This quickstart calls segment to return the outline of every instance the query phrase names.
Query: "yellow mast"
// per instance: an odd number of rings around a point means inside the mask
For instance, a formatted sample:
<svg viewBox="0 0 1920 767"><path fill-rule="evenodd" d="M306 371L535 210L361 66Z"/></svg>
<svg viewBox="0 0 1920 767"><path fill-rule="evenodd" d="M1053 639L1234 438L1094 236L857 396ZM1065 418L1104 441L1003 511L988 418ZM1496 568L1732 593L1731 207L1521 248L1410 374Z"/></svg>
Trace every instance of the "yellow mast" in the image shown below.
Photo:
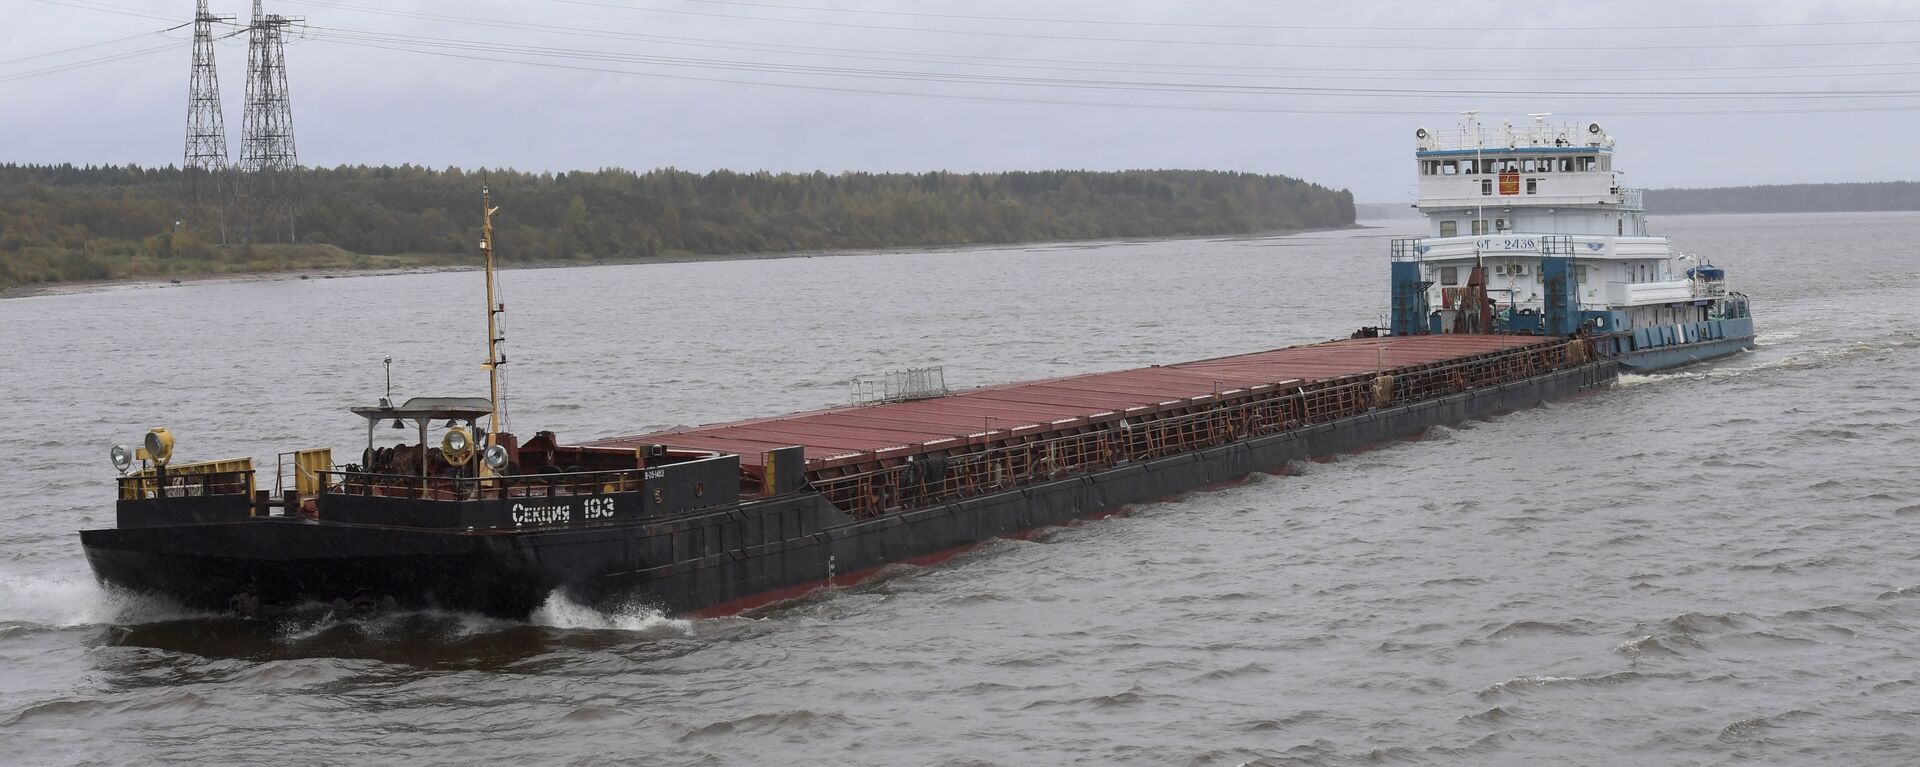
<svg viewBox="0 0 1920 767"><path fill-rule="evenodd" d="M497 316L504 311L504 306L496 302L495 275L492 216L498 209L490 204L490 190L483 185L483 235L480 246L485 258L486 295L487 307L487 362L482 366L488 370L492 410L486 444L489 448L496 443L496 436L502 429L504 405L500 397L499 368L507 362L498 352L498 345L501 340L497 327ZM491 473L483 461L480 468L484 476Z"/></svg>

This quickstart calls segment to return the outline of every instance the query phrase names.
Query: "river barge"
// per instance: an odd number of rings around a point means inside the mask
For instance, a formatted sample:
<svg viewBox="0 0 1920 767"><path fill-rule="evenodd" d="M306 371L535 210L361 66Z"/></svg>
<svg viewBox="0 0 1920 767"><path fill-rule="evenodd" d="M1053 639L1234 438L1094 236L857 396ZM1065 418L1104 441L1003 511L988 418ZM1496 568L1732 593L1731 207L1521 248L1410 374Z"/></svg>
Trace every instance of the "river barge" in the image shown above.
<svg viewBox="0 0 1920 767"><path fill-rule="evenodd" d="M557 590L586 605L641 603L675 613L725 612L869 570L1133 503L1159 499L1303 460L1413 436L1430 427L1519 409L1611 382L1615 363L1588 356L1589 341L1493 334L1345 340L1203 361L978 389L939 396L572 445L545 431L513 447L501 473L488 477L415 444L366 451L374 467L334 467L316 450L295 454L296 488L255 491L254 469L241 459L123 475L114 528L82 531L86 555L101 580L208 609L244 611L309 602L444 608L524 617ZM399 419L424 430L450 420L471 429L493 412L486 398L418 398L399 405L355 409L372 425Z"/></svg>
<svg viewBox="0 0 1920 767"><path fill-rule="evenodd" d="M947 392L932 376L852 405L784 416L572 444L545 430L525 439L504 429L496 376L506 361L496 329L490 201L483 200L490 397L414 398L351 409L367 426L367 444L355 463L336 464L328 447L283 454L267 488L248 457L183 464L172 461L173 435L156 428L140 447L115 447L119 479L114 527L79 533L91 568L101 581L201 608L249 613L314 603L365 612L389 607L442 608L522 618L557 593L587 606L648 606L676 614L722 614L826 584L853 581L885 564L933 557L987 540L1231 481L1256 472L1417 435L1431 427L1513 411L1612 383L1623 367L1645 369L1714 356L1752 343L1745 298L1724 291L1722 271L1698 265L1674 281L1676 258L1626 257L1652 246L1652 238L1567 233L1570 225L1475 210L1475 237L1457 238L1450 161L1422 130L1419 162L1436 180L1422 189L1437 236L1393 244L1391 326L1361 329L1349 339L1183 363ZM1653 289L1604 287L1628 299L1624 306L1587 300L1588 268L1662 276ZM1613 191L1591 203L1564 202L1581 216L1639 216L1636 200ZM1461 189L1509 188L1508 171L1485 160L1483 145ZM1506 215L1564 232L1501 241ZM413 427L417 441L382 447L375 439L385 423ZM1553 143L1544 130L1513 139L1515 146ZM1541 173L1536 150L1512 167Z"/></svg>

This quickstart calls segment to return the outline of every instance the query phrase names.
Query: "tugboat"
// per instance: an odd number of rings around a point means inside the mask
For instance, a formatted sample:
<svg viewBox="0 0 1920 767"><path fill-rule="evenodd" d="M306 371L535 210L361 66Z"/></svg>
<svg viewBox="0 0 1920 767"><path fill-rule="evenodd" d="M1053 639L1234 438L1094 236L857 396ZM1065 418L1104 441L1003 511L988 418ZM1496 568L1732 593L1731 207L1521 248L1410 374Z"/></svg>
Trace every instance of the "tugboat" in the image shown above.
<svg viewBox="0 0 1920 767"><path fill-rule="evenodd" d="M554 594L593 607L649 606L669 613L703 615L733 612L828 584L848 584L893 561L927 561L982 541L1177 494L1303 460L1415 435L1430 427L1511 411L1613 382L1615 335L1576 335L1585 315L1567 315L1534 333L1492 332L1355 338L1219 358L949 392L939 371L906 371L876 387L855 386L855 403L825 410L569 445L547 430L524 439L506 430L497 376L506 361L497 327L491 197L482 189L482 253L486 263L489 397L420 397L350 409L369 429L358 461L337 466L328 447L283 453L270 481L262 484L251 459L176 462L174 436L164 428L148 432L142 446L111 449L119 477L114 527L80 531L81 544L97 578L115 587L156 594L193 607L258 615L314 603L362 613L391 608L440 608L524 618ZM1455 329L1463 312L1452 303L1438 314L1416 306L1422 328ZM388 422L412 428L417 441L384 447L375 437ZM1426 294L1400 296L1402 270L1440 261L1395 261L1396 298L1418 303ZM1474 327L1496 329L1489 308ZM1486 307L1484 292L1465 300Z"/></svg>
<svg viewBox="0 0 1920 767"><path fill-rule="evenodd" d="M1624 187L1614 156L1615 139L1598 123L1550 125L1546 113L1530 114L1531 124L1487 130L1470 110L1464 126L1452 131L1415 131L1419 209L1429 221L1429 237L1392 240L1392 332L1395 336L1450 333L1580 334L1596 339L1599 352L1629 372L1648 373L1732 354L1755 345L1748 297L1728 290L1725 270L1696 255L1676 253L1667 237L1649 234L1641 190Z"/></svg>

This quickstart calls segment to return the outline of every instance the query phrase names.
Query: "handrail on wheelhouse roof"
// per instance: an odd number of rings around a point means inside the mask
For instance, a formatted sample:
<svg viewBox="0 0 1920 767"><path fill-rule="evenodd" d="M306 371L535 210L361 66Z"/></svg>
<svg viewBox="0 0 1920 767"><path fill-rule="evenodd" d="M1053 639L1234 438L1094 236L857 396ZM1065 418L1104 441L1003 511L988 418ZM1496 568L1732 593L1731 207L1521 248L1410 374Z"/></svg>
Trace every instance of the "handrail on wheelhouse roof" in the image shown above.
<svg viewBox="0 0 1920 767"><path fill-rule="evenodd" d="M398 406L355 406L350 411L371 421L378 421L395 418L413 420L459 420L470 421L493 413L493 406L489 399L481 397L413 397Z"/></svg>

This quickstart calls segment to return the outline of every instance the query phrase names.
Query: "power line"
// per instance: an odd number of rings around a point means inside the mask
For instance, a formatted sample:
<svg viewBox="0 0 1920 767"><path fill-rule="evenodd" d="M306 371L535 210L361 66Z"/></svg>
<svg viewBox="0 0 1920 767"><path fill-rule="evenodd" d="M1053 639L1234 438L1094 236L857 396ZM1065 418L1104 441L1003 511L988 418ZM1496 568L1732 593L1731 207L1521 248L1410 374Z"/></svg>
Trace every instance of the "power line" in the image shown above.
<svg viewBox="0 0 1920 767"><path fill-rule="evenodd" d="M45 4L87 10L165 21L175 21L177 17L154 14L104 3L93 2L89 0L35 0Z"/></svg>
<svg viewBox="0 0 1920 767"><path fill-rule="evenodd" d="M1452 114L1452 110L1325 108L1089 101L974 94L939 93L850 87L804 83L775 82L675 74L642 72L581 64L503 59L495 52L433 50L387 43L346 39L333 41L348 45L475 61L516 64L562 70L603 73L675 80L854 94L900 96L945 100L1026 104L1050 106L1078 106L1187 111L1298 114L1389 115L1431 115ZM1649 109L1587 109L1597 116L1705 115L1749 115L1795 113L1909 111L1920 110L1920 104L1908 105L1850 105L1831 107L1798 105L1790 107L1699 110ZM1535 104L1544 99L1539 96L1526 97ZM1550 100L1555 94L1545 94Z"/></svg>
<svg viewBox="0 0 1920 767"><path fill-rule="evenodd" d="M1159 38L1134 38L903 26L803 19L793 19L687 10L628 6L582 0L550 0L554 2L580 6L601 7L637 12L782 24L792 24L876 31L889 31L1067 41L1078 41L1167 45L1302 49L1459 51L1461 46L1394 43L1322 43L1263 41L1185 40ZM1920 40L1846 41L1718 44L1689 42L1687 49L1716 49L1838 47L1920 44ZM1499 51L1567 51L1567 45L1528 46L1501 45ZM1609 50L1674 50L1673 44L1637 45L1609 45Z"/></svg>
<svg viewBox="0 0 1920 767"><path fill-rule="evenodd" d="M710 38L659 35L525 22L513 22L460 15L454 16L312 0L304 1L334 9L524 32L533 31L616 40L629 40L679 46L762 52L771 51L822 57L896 61L924 61L947 63L993 62L989 66L1070 65L1136 67L1138 63L1121 61L973 55L796 45L785 43L725 40ZM1372 67L1331 67L1215 64L1160 63L1152 65L1164 69L1189 69L1204 72L1235 71L1292 73L1309 72L1357 72L1378 73L1407 72L1406 68ZM1751 65L1687 68L1693 72L1813 70L1900 66L1920 66L1920 61ZM1600 72L1610 80L1616 73L1651 72L1665 76L1673 72L1673 67L1625 67L1605 66L1597 70L1592 67L1528 67L1526 71L1551 74ZM1512 73L1513 66L1495 68L1447 67L1446 72L1458 74ZM1421 67L1420 73L1432 71Z"/></svg>
<svg viewBox="0 0 1920 767"><path fill-rule="evenodd" d="M1167 21L1126 21L1122 20L1018 17L813 6L785 5L737 0L682 0L691 3L791 11L1017 23L1045 23L1132 27L1253 30L1355 31L1484 32L1486 27L1451 27L1432 25L1332 25L1204 23ZM1580 26L1580 31L1599 32L1620 32L1868 26L1920 23L1920 19L1894 19L1890 20L1815 21L1792 23L1737 23L1682 25ZM616 3L585 0L549 0L557 3L635 10L648 10ZM1564 26L1527 26L1502 24L1501 31L1567 31Z"/></svg>
<svg viewBox="0 0 1920 767"><path fill-rule="evenodd" d="M756 16L670 9L645 8L597 3L590 0L551 0L559 3L604 7L639 12L783 24L795 24L875 31L890 31L1045 40L1239 48L1261 48L1327 50L1404 50L1461 52L1459 45L1436 45L1413 43L1339 43L1268 41L1185 40L1158 38L1135 38L1048 34L1043 33L898 26L798 19L779 19ZM1920 45L1920 40L1891 41L1813 41L1766 43L1688 43L1683 52L1707 49L1758 49ZM1570 49L1567 44L1539 46L1501 45L1495 52L1547 51L1564 53ZM1673 44L1637 45L1607 44L1606 50L1676 51ZM319 0L290 0L297 4L351 10L370 10L349 4ZM370 12L407 16L407 12L371 8Z"/></svg>
<svg viewBox="0 0 1920 767"><path fill-rule="evenodd" d="M809 69L806 65L771 62L746 62L611 52L582 51L578 49L492 43L311 26L322 34L370 36L374 39L429 45L448 45L462 47L500 45L501 49L540 55L558 55L649 63L699 65L716 63L786 69ZM959 62L964 66L1019 69L1025 71L1051 69L1060 71L1183 77L1199 74L1227 78L1353 81L1404 81L1407 76L1290 74L1255 72L1184 72L1144 68L1128 69L1024 64L1020 65L996 63L974 64ZM1625 76L1608 73L1605 79L1611 81L1738 80L1774 80L1792 78L1882 77L1920 74L1920 70L1886 72L1773 73L1754 75L1682 75L1669 72L1647 76ZM1507 82L1565 84L1570 78L1558 75L1490 76L1462 74L1433 78L1441 81L1470 79L1477 83ZM955 63L919 60L907 57L851 57L860 59L916 63ZM810 68L821 72L866 71L835 68ZM965 76L952 73L920 73L944 76ZM1421 91L1436 91L1432 86L1421 86ZM1393 71L1357 69L1340 71ZM1908 63L1904 66L1920 66L1920 63Z"/></svg>
<svg viewBox="0 0 1920 767"><path fill-rule="evenodd" d="M134 58L162 51L175 50L188 44L183 40L138 50L107 55L91 59L50 66L44 68L0 76L0 83L32 79L95 65Z"/></svg>
<svg viewBox="0 0 1920 767"><path fill-rule="evenodd" d="M189 26L194 22L185 22L174 26L113 39L80 45L62 49L24 56L8 60L0 61L0 67L35 59L56 56L76 51L99 47L155 35L159 35Z"/></svg>
<svg viewBox="0 0 1920 767"><path fill-rule="evenodd" d="M1510 89L1420 88L1376 88L1243 84L1158 80L1114 80L1060 77L1039 77L826 66L664 56L449 39L313 27L332 39L378 42L401 47L487 52L572 60L601 61L726 70L979 85L1077 88L1082 89L1256 95L1306 95L1355 97L1432 98L1456 99L1463 97L1538 101L1538 94L1517 93ZM1785 99L1906 98L1920 97L1920 89L1719 91L1647 91L1583 90L1560 88L1550 94L1562 98L1648 100L1689 99Z"/></svg>

